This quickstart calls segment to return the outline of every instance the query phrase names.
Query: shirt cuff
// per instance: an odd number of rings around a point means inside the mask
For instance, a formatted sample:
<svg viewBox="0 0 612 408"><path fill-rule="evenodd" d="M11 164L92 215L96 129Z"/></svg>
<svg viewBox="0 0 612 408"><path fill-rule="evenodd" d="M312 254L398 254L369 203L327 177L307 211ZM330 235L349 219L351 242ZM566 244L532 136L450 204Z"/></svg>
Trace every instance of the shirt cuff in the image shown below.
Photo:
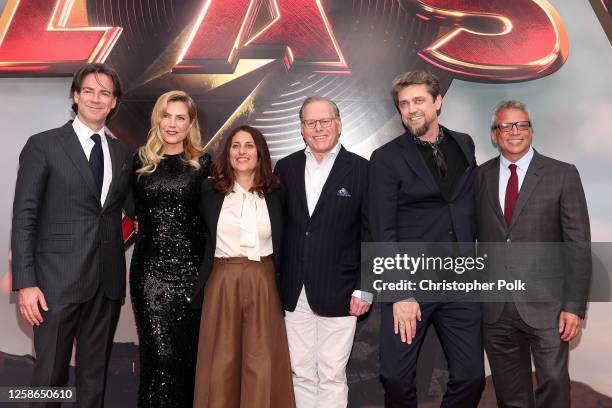
<svg viewBox="0 0 612 408"><path fill-rule="evenodd" d="M358 290L354 290L352 294L352 296L356 297L370 304L372 304L373 300L373 294L365 291Z"/></svg>

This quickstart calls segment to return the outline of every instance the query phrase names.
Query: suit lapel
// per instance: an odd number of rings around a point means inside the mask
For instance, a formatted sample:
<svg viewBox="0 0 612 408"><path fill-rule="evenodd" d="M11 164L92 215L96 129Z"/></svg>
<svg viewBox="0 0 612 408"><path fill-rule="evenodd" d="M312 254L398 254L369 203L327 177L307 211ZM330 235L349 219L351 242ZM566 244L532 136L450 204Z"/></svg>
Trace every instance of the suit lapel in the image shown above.
<svg viewBox="0 0 612 408"><path fill-rule="evenodd" d="M474 156L471 151L470 146L466 143L465 139L460 139L455 136L454 132L444 128L444 132L455 141L462 151L467 161L468 165L463 174L459 178L455 184L454 189L451 196L451 202L462 192L463 188L475 166L475 160Z"/></svg>
<svg viewBox="0 0 612 408"><path fill-rule="evenodd" d="M105 209L111 201L112 194L114 193L115 187L117 185L123 163L120 159L120 148L117 140L112 139L106 136L107 143L109 150L109 154L111 158L112 170L112 177L108 192L105 200L104 207Z"/></svg>
<svg viewBox="0 0 612 408"><path fill-rule="evenodd" d="M326 196L337 193L334 189L351 169L349 155L342 145L333 165L329 175L325 182L311 218L313 218L322 204L326 200Z"/></svg>
<svg viewBox="0 0 612 408"><path fill-rule="evenodd" d="M213 194L207 197L208 203L206 208L208 209L206 216L207 218L207 224L210 231L211 237L210 239L214 239L216 243L216 238L217 226L225 196L223 193L212 190Z"/></svg>
<svg viewBox="0 0 612 408"><path fill-rule="evenodd" d="M297 159L293 168L294 176L290 179L294 180L297 184L296 188L301 206L306 215L309 216L306 194L305 177L305 173L306 155L303 150L303 154L297 155Z"/></svg>
<svg viewBox="0 0 612 408"><path fill-rule="evenodd" d="M475 166L475 160L474 156L471 151L470 147L465 139L457 138L455 132L443 127L445 134L453 138L460 147L468 163L468 166Z"/></svg>
<svg viewBox="0 0 612 408"><path fill-rule="evenodd" d="M62 135L59 139L62 146L68 156L73 163L77 170L77 174L81 176L95 199L100 205L100 201L98 197L98 190L96 185L86 156L75 132L72 126L72 122L70 120L62 129Z"/></svg>
<svg viewBox="0 0 612 408"><path fill-rule="evenodd" d="M400 145L404 154L403 155L404 159L411 168L430 190L440 193L439 188L426 164L412 139L412 135L408 132L406 132L400 136Z"/></svg>
<svg viewBox="0 0 612 408"><path fill-rule="evenodd" d="M503 214L500 203L499 198L499 161L500 163L499 156L488 168L484 169L484 180L486 184L488 199L493 210L499 222L505 227L507 227Z"/></svg>
<svg viewBox="0 0 612 408"><path fill-rule="evenodd" d="M281 236L282 226L282 219L280 216L282 213L279 207L278 192L276 191L264 195L268 211L270 221L271 225L272 239L273 249L274 254L279 254L279 246L280 242L278 242Z"/></svg>
<svg viewBox="0 0 612 408"><path fill-rule="evenodd" d="M540 181L544 166L540 159L540 155L534 151L534 155L530 163L520 189L518 199L516 203L509 229L512 229L517 220L538 183Z"/></svg>

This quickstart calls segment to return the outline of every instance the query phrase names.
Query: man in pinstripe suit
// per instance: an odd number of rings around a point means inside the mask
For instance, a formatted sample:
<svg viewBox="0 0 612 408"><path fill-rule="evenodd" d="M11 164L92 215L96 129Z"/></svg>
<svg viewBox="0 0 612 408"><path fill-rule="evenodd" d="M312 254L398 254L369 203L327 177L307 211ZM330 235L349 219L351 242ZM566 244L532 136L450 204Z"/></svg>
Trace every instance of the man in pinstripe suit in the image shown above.
<svg viewBox="0 0 612 408"><path fill-rule="evenodd" d="M373 299L371 294L360 291L360 243L367 240L368 231L366 215L367 181L368 161L344 149L339 142L342 127L338 106L327 98L315 96L306 99L300 109L301 131L307 147L279 161L275 169L285 187L287 208L281 267L281 296L286 315L285 319L288 337L297 408L325 407L330 408L346 408L348 401L348 389L345 369L352 347L357 317L367 312Z"/></svg>
<svg viewBox="0 0 612 408"><path fill-rule="evenodd" d="M105 135L104 124L117 107L121 92L119 78L113 70L101 64L89 64L75 73L71 89L76 118L59 128L49 130L30 137L20 155L13 210L12 233L12 260L13 290L17 291L21 316L33 327L36 356L32 385L40 387L59 387L67 385L73 344L76 339L76 394L79 407L102 407L108 360L125 290L125 259L121 228L122 210L128 192L131 170L131 152L124 144Z"/></svg>

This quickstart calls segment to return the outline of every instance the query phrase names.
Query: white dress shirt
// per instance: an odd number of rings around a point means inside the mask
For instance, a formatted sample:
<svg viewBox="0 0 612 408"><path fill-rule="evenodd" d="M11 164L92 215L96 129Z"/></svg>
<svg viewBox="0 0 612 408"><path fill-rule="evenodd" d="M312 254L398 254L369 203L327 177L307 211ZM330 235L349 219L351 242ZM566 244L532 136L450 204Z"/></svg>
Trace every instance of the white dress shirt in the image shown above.
<svg viewBox="0 0 612 408"><path fill-rule="evenodd" d="M322 191L324 185L330 173L337 156L340 150L341 144L337 143L328 154L326 154L322 161L319 163L316 159L309 146L306 147L305 152L306 157L305 172L305 189L309 214L311 217L313 213Z"/></svg>
<svg viewBox="0 0 612 408"><path fill-rule="evenodd" d="M236 182L232 192L225 196L222 206L217 226L215 257L246 257L251 260L258 261L263 257L273 253L271 225L267 205L264 198L255 193L248 192Z"/></svg>
<svg viewBox="0 0 612 408"><path fill-rule="evenodd" d="M92 130L82 123L77 116L73 121L72 125L88 161L95 144L91 138L92 135L96 133L100 135L104 161L104 170L100 201L102 206L104 205L112 179L112 163L107 140L105 136L105 132L104 127L98 130Z"/></svg>
<svg viewBox="0 0 612 408"><path fill-rule="evenodd" d="M511 173L509 165L514 164L500 154L499 184L499 195L500 205L503 214L505 207L505 197L507 186ZM518 189L519 193L528 168L534 154L534 150L531 146L528 151L524 156L514 163L517 167L518 185Z"/></svg>
<svg viewBox="0 0 612 408"><path fill-rule="evenodd" d="M309 146L305 149L306 160L305 169L305 188L308 210L311 217L319 199L324 185L329 175L342 145L338 142L329 153L327 153L321 162L317 161ZM370 292L363 292L359 290L355 290L351 295L372 304L373 296Z"/></svg>

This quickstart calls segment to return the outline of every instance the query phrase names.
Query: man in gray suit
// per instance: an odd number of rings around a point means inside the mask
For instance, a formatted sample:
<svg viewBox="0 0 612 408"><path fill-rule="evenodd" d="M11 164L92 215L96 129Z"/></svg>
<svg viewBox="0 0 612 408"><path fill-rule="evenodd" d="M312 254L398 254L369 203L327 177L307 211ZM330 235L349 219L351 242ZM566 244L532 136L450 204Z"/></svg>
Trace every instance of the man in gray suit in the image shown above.
<svg viewBox="0 0 612 408"><path fill-rule="evenodd" d="M20 314L33 328L36 357L32 385L40 387L59 387L67 385L73 344L76 339L76 394L79 407L102 407L108 361L125 289L125 259L121 225L122 211L128 192L131 170L131 152L122 142L105 136L105 123L117 107L121 93L121 85L116 72L102 64L88 64L75 74L70 91L76 118L59 128L49 130L30 137L20 155L14 200L12 228L12 255L13 290L17 291Z"/></svg>
<svg viewBox="0 0 612 408"><path fill-rule="evenodd" d="M509 254L526 241L535 253L550 258L551 242L588 248L590 240L590 231L586 200L578 172L573 165L542 156L532 148L532 125L526 106L519 101L505 101L498 105L492 117L491 138L502 154L478 167L476 196L477 206L478 238L480 242L504 242ZM499 407L522 407L561 408L570 406L570 384L568 370L569 342L580 333L587 303L585 291L568 298L562 288L584 288L590 276L590 255L581 254L583 262L572 265L556 280L543 276L542 269L527 267L525 254L513 252L503 266L510 273L514 271L532 279L547 278L546 286L559 285L562 294L557 301L539 302L518 302L514 296L510 301L483 304L485 348L490 364ZM531 356L535 365L538 387L534 395L532 386Z"/></svg>

